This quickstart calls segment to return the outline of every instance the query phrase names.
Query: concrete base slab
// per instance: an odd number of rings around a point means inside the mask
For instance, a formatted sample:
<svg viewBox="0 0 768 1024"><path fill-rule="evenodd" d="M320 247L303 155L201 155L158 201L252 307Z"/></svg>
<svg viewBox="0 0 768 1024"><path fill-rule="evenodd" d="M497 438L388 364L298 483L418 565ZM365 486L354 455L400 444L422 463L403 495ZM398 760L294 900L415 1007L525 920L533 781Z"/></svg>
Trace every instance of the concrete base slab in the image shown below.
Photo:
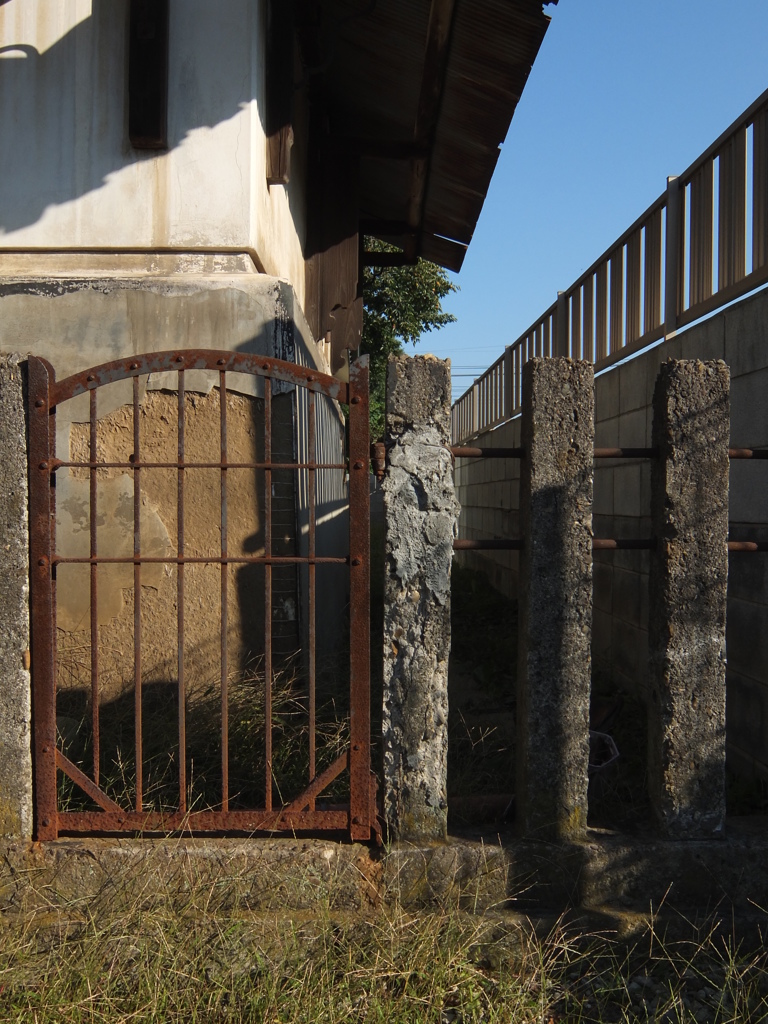
<svg viewBox="0 0 768 1024"><path fill-rule="evenodd" d="M605 928L627 936L646 927L651 918L693 923L718 918L747 926L768 915L768 819L730 820L728 837L719 841L666 841L631 837L590 830L584 840L556 843L521 841L495 833L454 836L446 843L420 846L401 844L385 850L315 839L64 839L44 844L6 841L0 844L0 913L6 921L19 914L77 918L84 908L90 912L107 911L117 896L153 905L166 900L205 914L352 912L366 915L388 905L427 909L451 905L469 913L500 914L554 923L564 911L590 929Z"/></svg>

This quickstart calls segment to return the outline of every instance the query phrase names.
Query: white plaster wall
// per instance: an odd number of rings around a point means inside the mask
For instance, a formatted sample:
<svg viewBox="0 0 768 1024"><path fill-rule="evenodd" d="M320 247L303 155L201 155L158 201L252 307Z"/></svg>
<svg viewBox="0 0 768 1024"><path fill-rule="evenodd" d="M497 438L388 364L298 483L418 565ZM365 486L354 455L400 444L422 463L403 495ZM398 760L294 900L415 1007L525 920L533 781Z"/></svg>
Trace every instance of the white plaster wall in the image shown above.
<svg viewBox="0 0 768 1024"><path fill-rule="evenodd" d="M261 0L171 0L168 107L169 151L158 153L134 151L127 137L127 0L9 0L0 6L0 249L26 250L101 249L248 251L258 268L289 281L304 304L303 232L305 219L299 159L290 187L266 185L266 143L264 129L264 20Z"/></svg>

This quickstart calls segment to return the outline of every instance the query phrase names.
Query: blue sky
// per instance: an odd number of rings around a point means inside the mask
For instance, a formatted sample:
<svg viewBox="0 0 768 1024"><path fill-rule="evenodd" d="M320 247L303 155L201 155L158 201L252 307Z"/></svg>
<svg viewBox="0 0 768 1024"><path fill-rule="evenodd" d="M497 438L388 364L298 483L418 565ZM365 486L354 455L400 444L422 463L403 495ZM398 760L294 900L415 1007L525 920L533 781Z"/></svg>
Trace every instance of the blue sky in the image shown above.
<svg viewBox="0 0 768 1024"><path fill-rule="evenodd" d="M443 304L458 322L422 338L416 350L452 358L455 398L555 300L558 289L566 289L665 188L667 175L680 174L768 85L768 0L562 0L545 8L552 21L507 136L491 187L460 275L453 276L462 290Z"/></svg>

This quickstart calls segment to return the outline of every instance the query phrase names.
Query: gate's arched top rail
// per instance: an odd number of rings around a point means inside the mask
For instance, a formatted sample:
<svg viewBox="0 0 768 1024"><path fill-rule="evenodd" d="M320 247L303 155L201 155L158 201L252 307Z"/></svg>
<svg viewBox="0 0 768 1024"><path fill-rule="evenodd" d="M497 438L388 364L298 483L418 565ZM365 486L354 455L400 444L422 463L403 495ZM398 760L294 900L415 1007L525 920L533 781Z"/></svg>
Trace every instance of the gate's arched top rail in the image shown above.
<svg viewBox="0 0 768 1024"><path fill-rule="evenodd" d="M192 349L151 353L110 361L70 376L60 381L54 381L52 367L44 360L38 360L48 368L50 382L49 401L51 407L107 384L142 375L171 371L202 370L245 373L268 378L323 394L343 404L349 404L349 384L316 370L254 353Z"/></svg>

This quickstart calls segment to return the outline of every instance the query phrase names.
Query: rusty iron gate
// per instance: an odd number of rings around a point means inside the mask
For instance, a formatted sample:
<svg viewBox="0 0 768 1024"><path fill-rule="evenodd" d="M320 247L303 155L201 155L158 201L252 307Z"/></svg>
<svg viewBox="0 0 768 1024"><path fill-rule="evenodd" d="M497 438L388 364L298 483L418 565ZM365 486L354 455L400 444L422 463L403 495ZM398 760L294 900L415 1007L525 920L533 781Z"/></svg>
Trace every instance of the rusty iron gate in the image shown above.
<svg viewBox="0 0 768 1024"><path fill-rule="evenodd" d="M219 351L181 350L112 361L56 382L52 366L40 358L29 358L31 600L36 837L41 841L78 834L257 833L334 831L362 841L379 832L370 752L368 359L353 364L348 383L297 365L256 355ZM273 648L275 575L286 565L303 574L306 592L307 643L300 657L303 675L288 698L300 746L287 754L289 782L281 784L275 764L275 746L294 725L276 721L274 686L284 668ZM349 651L343 653L342 724L328 753L319 721L315 615L324 595L316 575L328 565L348 574ZM214 798L209 770L204 786L194 776L196 765L189 751L191 692L190 624L184 621L191 601L201 602L196 567L213 574L220 643L218 675L201 704L209 747L215 748ZM123 565L122 593L132 595L132 643L119 650L128 700L127 720L114 761L121 779L107 778L104 728L103 667L107 629L99 619L99 582ZM67 577L66 587L81 587L88 608L80 634L83 651L78 667L86 740L67 742L71 720L56 713L64 668L71 672L71 650L58 651L65 632L57 628L57 573ZM244 683L234 682L229 636L234 572L257 572L263 591L263 643L256 672ZM316 480L325 470L349 475L349 544L343 555L317 553ZM159 685L146 680L141 654L162 628L144 593L148 574L164 573L172 596L163 606L172 623L173 677L161 689L162 703L148 701ZM286 553L274 531L275 481L288 473L295 488L302 472L308 501L305 550ZM228 458L228 413L234 390L227 374L247 375L251 389L253 417L262 416L256 457L238 461ZM234 474L245 471L256 481L253 499L263 523L260 549L248 552L227 550ZM297 390L308 409L304 457L273 451L274 395ZM175 519L175 541L164 551L145 541L147 482L153 472L169 474ZM161 457L147 447L141 406L151 375L163 374L161 389L177 420L170 428L170 452ZM334 401L349 406L348 462L317 460L317 407ZM187 387L191 370L212 373L215 429L208 430L217 458L199 457L200 446L190 448L195 396ZM214 482L216 549L201 552L185 526L198 491L190 492L190 479L205 472ZM84 542L80 553L57 544L57 486L78 477L84 494L79 523ZM122 381L123 455L101 458L99 389ZM127 536L123 553L98 532L116 512L102 503L102 490L109 477L120 477ZM150 743L171 706L172 740L166 739L166 765L172 765L172 785L150 778ZM57 411L80 395L86 409L60 420L82 423L79 446L56 457ZM231 781L232 760L259 766L251 785Z"/></svg>

